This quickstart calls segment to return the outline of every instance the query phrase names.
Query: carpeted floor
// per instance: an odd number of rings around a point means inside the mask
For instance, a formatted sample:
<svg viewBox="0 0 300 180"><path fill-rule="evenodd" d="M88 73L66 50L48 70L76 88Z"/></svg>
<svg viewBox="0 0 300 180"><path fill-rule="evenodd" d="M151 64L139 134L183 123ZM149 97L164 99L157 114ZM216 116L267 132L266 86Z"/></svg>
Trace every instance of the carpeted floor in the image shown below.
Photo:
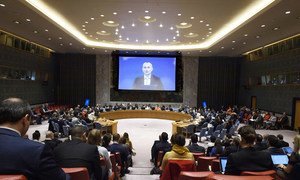
<svg viewBox="0 0 300 180"><path fill-rule="evenodd" d="M130 119L118 120L118 132L121 136L125 132L129 133L129 136L133 144L133 146L136 152L136 156L133 157L133 167L129 169L131 172L121 179L130 180L158 180L160 176L156 175L150 175L150 171L154 165L150 162L151 154L151 148L155 139L156 141L162 132L166 132L169 134L169 138L171 137L172 127L172 121L168 120L154 119L149 119L137 118L135 119ZM276 135L281 134L283 135L285 140L289 143L292 148L293 143L293 139L298 133L293 131L285 130L257 130L257 133L263 134L272 134ZM42 125L31 125L27 133L30 139L32 138L32 134L35 130L39 130L41 133L41 140L45 140L45 133L48 128L48 123L44 121ZM204 146L208 145L205 143L200 143ZM187 138L186 145L190 142Z"/></svg>

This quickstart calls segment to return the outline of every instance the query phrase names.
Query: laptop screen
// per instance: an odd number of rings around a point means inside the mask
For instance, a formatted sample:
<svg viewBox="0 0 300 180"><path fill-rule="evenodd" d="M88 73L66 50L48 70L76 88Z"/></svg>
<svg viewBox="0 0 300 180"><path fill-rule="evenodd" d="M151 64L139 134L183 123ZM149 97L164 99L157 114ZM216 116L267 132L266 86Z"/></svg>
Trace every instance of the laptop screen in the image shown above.
<svg viewBox="0 0 300 180"><path fill-rule="evenodd" d="M274 165L282 164L287 165L289 160L287 155L271 155L272 159Z"/></svg>
<svg viewBox="0 0 300 180"><path fill-rule="evenodd" d="M220 157L220 162L221 172L224 173L226 168L227 161L227 157Z"/></svg>
<svg viewBox="0 0 300 180"><path fill-rule="evenodd" d="M285 154L289 155L292 154L293 150L291 147L283 147L282 149L284 150Z"/></svg>

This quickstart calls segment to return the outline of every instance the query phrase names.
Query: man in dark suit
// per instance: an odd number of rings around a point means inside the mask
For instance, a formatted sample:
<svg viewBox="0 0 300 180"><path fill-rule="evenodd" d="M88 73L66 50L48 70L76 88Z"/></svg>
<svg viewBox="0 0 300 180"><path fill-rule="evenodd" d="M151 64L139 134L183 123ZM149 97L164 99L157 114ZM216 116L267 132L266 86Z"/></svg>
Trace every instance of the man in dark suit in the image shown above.
<svg viewBox="0 0 300 180"><path fill-rule="evenodd" d="M0 174L21 174L25 175L29 179L45 179L49 180L56 179L64 180L69 178L57 164L54 159L52 152L50 148L41 143L29 140L23 138L29 127L31 118L31 114L30 107L28 103L20 99L16 98L10 98L5 100L0 103L0 170Z"/></svg>
<svg viewBox="0 0 300 180"><path fill-rule="evenodd" d="M162 83L159 77L156 76L152 74L153 68L152 64L149 62L145 62L143 65L142 70L144 74L143 76L139 77L136 78L133 85L133 89L144 90L164 90L163 84Z"/></svg>
<svg viewBox="0 0 300 180"><path fill-rule="evenodd" d="M121 144L119 144L120 137L121 136L117 133L113 135L113 143L108 147L108 151L109 151L113 154L117 153L118 151L120 154L122 163L121 170L121 176L123 176L126 174L124 173L129 173L128 166L128 160L129 152L128 148L127 148Z"/></svg>
<svg viewBox="0 0 300 180"><path fill-rule="evenodd" d="M253 147L256 138L256 134L254 129L250 126L244 126L239 129L239 134L241 135L241 139L242 139L240 144L241 148L238 152L230 154L228 157L227 163L225 171L226 174L237 175L238 175L243 171L262 171L273 170L274 166L271 158L271 154L268 152L262 151L258 151Z"/></svg>
<svg viewBox="0 0 300 180"><path fill-rule="evenodd" d="M58 145L54 150L54 155L57 162L61 167L85 167L88 169L90 176L91 179L94 179L101 180L102 176L102 172L100 164L100 158L97 146L88 144L86 142L85 143L86 139L84 128L83 126L74 126L76 127L72 128L70 133L71 135L71 140L67 141L64 142Z"/></svg>
<svg viewBox="0 0 300 180"><path fill-rule="evenodd" d="M167 152L171 151L172 147L170 143L168 141L168 134L165 132L163 132L160 137L160 142L157 143L153 148L153 154L155 166L156 164L157 166L156 162L158 157L159 151L163 151L163 155Z"/></svg>
<svg viewBox="0 0 300 180"><path fill-rule="evenodd" d="M263 142L263 136L261 134L257 134L256 137L256 144L255 142L254 148L258 151L266 150L268 148L268 144L265 142Z"/></svg>
<svg viewBox="0 0 300 180"><path fill-rule="evenodd" d="M191 141L190 145L187 146L187 148L188 148L190 152L195 153L205 153L205 148L197 144L198 140L198 136L196 134L192 134L191 137Z"/></svg>

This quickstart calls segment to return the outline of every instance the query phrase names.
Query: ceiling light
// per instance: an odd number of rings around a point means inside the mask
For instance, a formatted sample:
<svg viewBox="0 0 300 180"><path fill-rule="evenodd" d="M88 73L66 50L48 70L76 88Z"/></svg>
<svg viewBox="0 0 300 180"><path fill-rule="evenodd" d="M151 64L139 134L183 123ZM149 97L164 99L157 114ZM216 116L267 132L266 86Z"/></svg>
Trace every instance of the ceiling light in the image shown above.
<svg viewBox="0 0 300 180"><path fill-rule="evenodd" d="M246 43L247 42L243 42L244 46Z"/></svg>
<svg viewBox="0 0 300 180"><path fill-rule="evenodd" d="M31 22L31 21L28 17L26 20L27 22Z"/></svg>
<svg viewBox="0 0 300 180"><path fill-rule="evenodd" d="M104 15L102 14L99 16L104 17Z"/></svg>
<svg viewBox="0 0 300 180"><path fill-rule="evenodd" d="M90 37L93 37L93 35L90 35Z"/></svg>
<svg viewBox="0 0 300 180"><path fill-rule="evenodd" d="M175 35L174 37L173 35L173 39L176 39Z"/></svg>
<svg viewBox="0 0 300 180"><path fill-rule="evenodd" d="M221 48L222 49L224 49L223 45Z"/></svg>
<svg viewBox="0 0 300 180"><path fill-rule="evenodd" d="M167 39L166 37L166 41L169 41L168 37Z"/></svg>
<svg viewBox="0 0 300 180"><path fill-rule="evenodd" d="M181 14L178 14L178 16L181 16Z"/></svg>
<svg viewBox="0 0 300 180"><path fill-rule="evenodd" d="M258 36L257 34L256 38L260 38L259 34Z"/></svg>
<svg viewBox="0 0 300 180"><path fill-rule="evenodd" d="M115 32L115 35L118 35L118 32Z"/></svg>
<svg viewBox="0 0 300 180"><path fill-rule="evenodd" d="M102 30L101 33L106 33L106 31Z"/></svg>
<svg viewBox="0 0 300 180"><path fill-rule="evenodd" d="M146 43L149 43L149 40L146 40Z"/></svg>
<svg viewBox="0 0 300 180"><path fill-rule="evenodd" d="M201 20L200 19L200 23L203 23L205 21Z"/></svg>
<svg viewBox="0 0 300 180"><path fill-rule="evenodd" d="M119 38L122 38L121 34L120 36L119 34Z"/></svg>
<svg viewBox="0 0 300 180"><path fill-rule="evenodd" d="M210 49L209 53L213 52L211 51Z"/></svg>
<svg viewBox="0 0 300 180"><path fill-rule="evenodd" d="M162 14L166 14L165 10L164 12L163 10Z"/></svg>
<svg viewBox="0 0 300 180"><path fill-rule="evenodd" d="M82 25L82 27L87 27L84 25Z"/></svg>
<svg viewBox="0 0 300 180"><path fill-rule="evenodd" d="M135 27L135 24L133 22L131 26L134 27Z"/></svg>
<svg viewBox="0 0 300 180"><path fill-rule="evenodd" d="M88 32L85 32L85 34L88 34Z"/></svg>
<svg viewBox="0 0 300 180"><path fill-rule="evenodd" d="M84 50L85 50L85 48L81 48Z"/></svg>
<svg viewBox="0 0 300 180"><path fill-rule="evenodd" d="M187 25L187 23L186 22L182 22L182 23L179 24L183 26Z"/></svg>
<svg viewBox="0 0 300 180"><path fill-rule="evenodd" d="M122 25L121 28L122 29L126 28Z"/></svg>
<svg viewBox="0 0 300 180"><path fill-rule="evenodd" d="M275 31L279 29L280 28L276 27L272 29L275 30Z"/></svg>
<svg viewBox="0 0 300 180"><path fill-rule="evenodd" d="M159 42L159 40L155 41L158 42Z"/></svg>
<svg viewBox="0 0 300 180"><path fill-rule="evenodd" d="M161 24L158 26L162 28L164 26Z"/></svg>
<svg viewBox="0 0 300 180"><path fill-rule="evenodd" d="M211 25L207 24L206 24L207 27Z"/></svg>
<svg viewBox="0 0 300 180"><path fill-rule="evenodd" d="M85 31L87 30L83 28L82 30Z"/></svg>
<svg viewBox="0 0 300 180"><path fill-rule="evenodd" d="M149 23L145 23L146 26L149 26Z"/></svg>
<svg viewBox="0 0 300 180"><path fill-rule="evenodd" d="M233 50L236 48L232 47L232 51Z"/></svg>
<svg viewBox="0 0 300 180"><path fill-rule="evenodd" d="M95 39L98 40L97 36Z"/></svg>
<svg viewBox="0 0 300 180"><path fill-rule="evenodd" d="M61 46L63 46L62 42L60 45Z"/></svg>
<svg viewBox="0 0 300 180"><path fill-rule="evenodd" d="M145 13L149 13L149 11L147 10L145 10Z"/></svg>
<svg viewBox="0 0 300 180"><path fill-rule="evenodd" d="M119 31L118 28L114 31L118 32Z"/></svg>
<svg viewBox="0 0 300 180"><path fill-rule="evenodd" d="M137 42L138 42L138 39L134 40Z"/></svg>
<svg viewBox="0 0 300 180"><path fill-rule="evenodd" d="M233 43L235 43L234 39L232 42Z"/></svg>
<svg viewBox="0 0 300 180"><path fill-rule="evenodd" d="M89 19L94 20L93 16L92 18Z"/></svg>
<svg viewBox="0 0 300 180"><path fill-rule="evenodd" d="M15 24L19 24L21 22L17 21L14 21Z"/></svg>
<svg viewBox="0 0 300 180"><path fill-rule="evenodd" d="M202 52L202 50L199 50L199 52Z"/></svg>
<svg viewBox="0 0 300 180"><path fill-rule="evenodd" d="M190 19L194 19L194 17L190 17Z"/></svg>
<svg viewBox="0 0 300 180"><path fill-rule="evenodd" d="M262 24L264 25L261 25L262 29L263 28L267 25Z"/></svg>
<svg viewBox="0 0 300 180"><path fill-rule="evenodd" d="M195 33L189 33L189 35L193 35Z"/></svg>
<svg viewBox="0 0 300 180"><path fill-rule="evenodd" d="M113 12L113 15L117 15L117 12Z"/></svg>
<svg viewBox="0 0 300 180"><path fill-rule="evenodd" d="M179 37L181 35L179 34L175 35Z"/></svg>
<svg viewBox="0 0 300 180"><path fill-rule="evenodd" d="M48 40L50 41L51 39L49 36Z"/></svg>
<svg viewBox="0 0 300 180"><path fill-rule="evenodd" d="M148 20L151 19L151 16L144 16L144 18Z"/></svg>
<svg viewBox="0 0 300 180"><path fill-rule="evenodd" d="M178 29L176 32L177 33L179 33Z"/></svg>
<svg viewBox="0 0 300 180"><path fill-rule="evenodd" d="M88 21L85 21L86 24L88 24Z"/></svg>
<svg viewBox="0 0 300 180"><path fill-rule="evenodd" d="M59 37L60 41L62 38L63 37Z"/></svg>
<svg viewBox="0 0 300 180"><path fill-rule="evenodd" d="M112 24L115 22L113 21L107 21L107 23Z"/></svg>
<svg viewBox="0 0 300 180"><path fill-rule="evenodd" d="M287 15L291 13L291 11L286 11L285 14Z"/></svg>
<svg viewBox="0 0 300 180"><path fill-rule="evenodd" d="M204 36L202 39L203 40L205 40Z"/></svg>
<svg viewBox="0 0 300 180"><path fill-rule="evenodd" d="M126 40L128 41L129 39L127 36Z"/></svg>
<svg viewBox="0 0 300 180"><path fill-rule="evenodd" d="M106 49L105 52L108 52Z"/></svg>
<svg viewBox="0 0 300 180"><path fill-rule="evenodd" d="M206 35L208 37L211 35Z"/></svg>
<svg viewBox="0 0 300 180"><path fill-rule="evenodd" d="M45 29L45 32L48 32L48 29Z"/></svg>
<svg viewBox="0 0 300 180"><path fill-rule="evenodd" d="M96 48L91 48L94 50Z"/></svg>
<svg viewBox="0 0 300 180"><path fill-rule="evenodd" d="M5 4L0 4L1 7L5 7Z"/></svg>
<svg viewBox="0 0 300 180"><path fill-rule="evenodd" d="M132 11L128 11L128 13L132 13Z"/></svg>
<svg viewBox="0 0 300 180"><path fill-rule="evenodd" d="M213 33L211 32L210 30L209 34Z"/></svg>
<svg viewBox="0 0 300 180"><path fill-rule="evenodd" d="M39 32L35 30L34 33L37 34Z"/></svg>
<svg viewBox="0 0 300 180"><path fill-rule="evenodd" d="M175 28L171 27L170 26L170 30L173 30Z"/></svg>
<svg viewBox="0 0 300 180"><path fill-rule="evenodd" d="M247 35L249 34L244 34L245 37L249 36Z"/></svg>

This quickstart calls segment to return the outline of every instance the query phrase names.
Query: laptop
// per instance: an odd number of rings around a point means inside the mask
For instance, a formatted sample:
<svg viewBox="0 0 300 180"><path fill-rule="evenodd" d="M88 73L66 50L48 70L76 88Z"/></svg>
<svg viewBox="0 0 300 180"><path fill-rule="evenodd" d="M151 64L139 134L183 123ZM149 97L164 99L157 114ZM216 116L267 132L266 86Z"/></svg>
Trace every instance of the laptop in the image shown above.
<svg viewBox="0 0 300 180"><path fill-rule="evenodd" d="M287 165L289 160L287 155L271 155L272 160L274 165L283 164L283 165Z"/></svg>
<svg viewBox="0 0 300 180"><path fill-rule="evenodd" d="M220 159L220 170L223 175L225 172L227 161L227 157L222 157L218 158Z"/></svg>
<svg viewBox="0 0 300 180"><path fill-rule="evenodd" d="M292 154L293 150L291 147L284 147L282 148L285 153L285 154L290 155Z"/></svg>

